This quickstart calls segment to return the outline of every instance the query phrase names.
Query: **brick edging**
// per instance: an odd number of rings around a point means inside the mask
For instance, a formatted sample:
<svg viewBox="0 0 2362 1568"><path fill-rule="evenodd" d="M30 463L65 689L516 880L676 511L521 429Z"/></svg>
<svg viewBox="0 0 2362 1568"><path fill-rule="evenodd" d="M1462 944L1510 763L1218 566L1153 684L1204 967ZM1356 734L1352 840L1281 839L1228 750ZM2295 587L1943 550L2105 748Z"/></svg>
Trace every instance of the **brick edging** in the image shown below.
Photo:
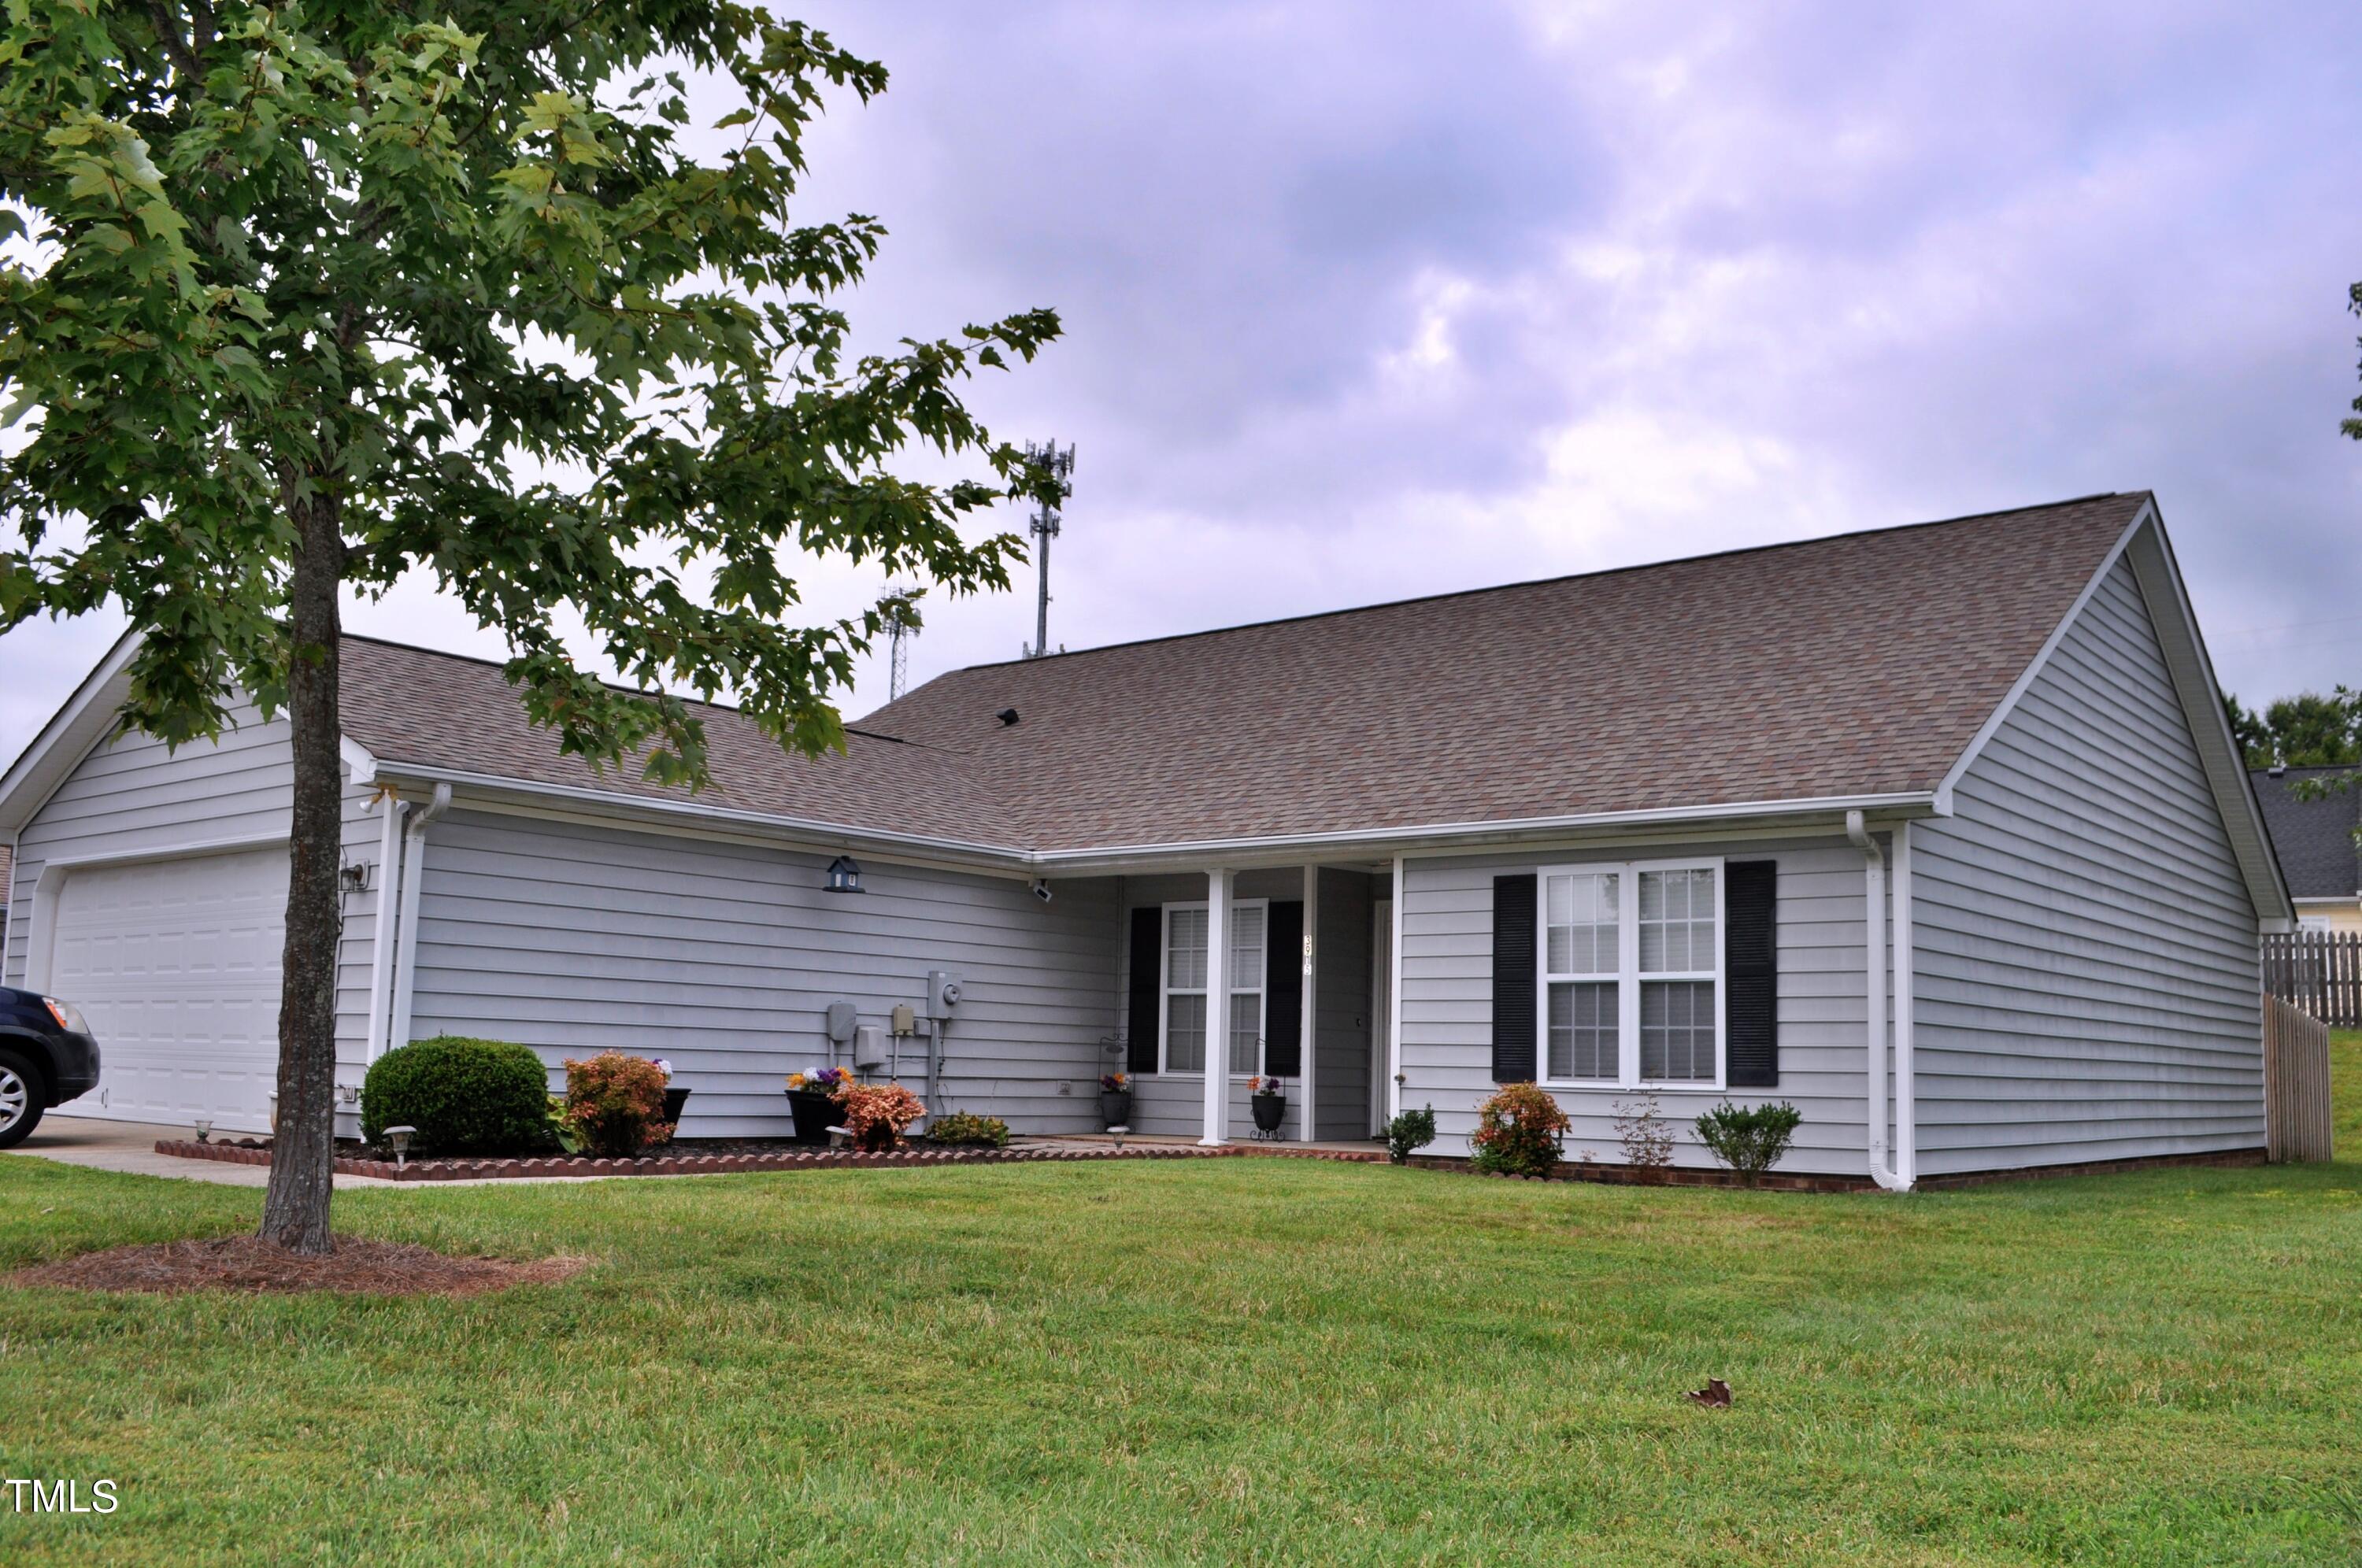
<svg viewBox="0 0 2362 1568"><path fill-rule="evenodd" d="M817 1149L763 1154L658 1155L651 1158L584 1160L568 1156L457 1160L430 1158L413 1161L398 1172L381 1162L339 1157L331 1162L337 1174L394 1181L704 1175L835 1168L908 1168L958 1165L1260 1157L1370 1164L1385 1162L1381 1151L1330 1150L1248 1143L1211 1148L1175 1144L1021 1149L906 1149L883 1154ZM2266 1150L2258 1149L2164 1155L1946 1175L1920 1179L1918 1191L1954 1190L2009 1182L2177 1168L2244 1168L2266 1164ZM1727 1170L1690 1167L1642 1167L1562 1162L1550 1179L1636 1186L1738 1187L1738 1177ZM163 1138L153 1145L159 1154L261 1166L271 1164L269 1149ZM1760 1177L1757 1190L1837 1193L1877 1190L1868 1176L1774 1173ZM1416 1154L1407 1163L1420 1169L1473 1174L1467 1159Z"/></svg>
<svg viewBox="0 0 2362 1568"><path fill-rule="evenodd" d="M2266 1164L2266 1150L2258 1149L2174 1154L2000 1169L1922 1177L1914 1185L1916 1191L1955 1190L2013 1182L2180 1168L2244 1168ZM1695 1167L1639 1167L1562 1161L1549 1179L1615 1185L1739 1188L1738 1175L1726 1169ZM1773 1172L1758 1178L1756 1190L1836 1193L1877 1191L1877 1183L1868 1176ZM1474 1175L1466 1158L1418 1154L1408 1163L1421 1168Z"/></svg>
<svg viewBox="0 0 2362 1568"><path fill-rule="evenodd" d="M904 1150L871 1154L847 1150L809 1150L759 1154L687 1154L621 1159L559 1156L411 1160L398 1171L385 1162L338 1157L331 1162L335 1173L390 1181L419 1182L518 1178L710 1175L834 1168L905 1168L944 1165L1235 1157L1251 1152L1238 1146L1212 1148L1170 1145L1134 1145L1123 1148ZM165 1138L155 1143L155 1153L179 1157L264 1166L272 1163L269 1149Z"/></svg>

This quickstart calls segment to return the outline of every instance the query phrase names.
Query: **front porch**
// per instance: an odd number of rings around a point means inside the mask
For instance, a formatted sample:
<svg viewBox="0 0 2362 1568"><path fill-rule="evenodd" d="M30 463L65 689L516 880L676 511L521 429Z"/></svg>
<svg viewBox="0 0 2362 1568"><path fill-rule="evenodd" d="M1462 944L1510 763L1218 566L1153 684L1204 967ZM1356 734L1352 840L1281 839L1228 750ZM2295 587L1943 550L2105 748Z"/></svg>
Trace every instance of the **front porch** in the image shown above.
<svg viewBox="0 0 2362 1568"><path fill-rule="evenodd" d="M1277 1140L1288 1145L1367 1150L1391 1114L1387 1066L1392 1019L1392 867L1356 864L1127 877L1121 885L1125 938L1120 948L1120 1069L1131 1077L1133 1136L1187 1139L1209 1146L1257 1137L1249 1099L1253 1079L1277 1078L1287 1100Z"/></svg>

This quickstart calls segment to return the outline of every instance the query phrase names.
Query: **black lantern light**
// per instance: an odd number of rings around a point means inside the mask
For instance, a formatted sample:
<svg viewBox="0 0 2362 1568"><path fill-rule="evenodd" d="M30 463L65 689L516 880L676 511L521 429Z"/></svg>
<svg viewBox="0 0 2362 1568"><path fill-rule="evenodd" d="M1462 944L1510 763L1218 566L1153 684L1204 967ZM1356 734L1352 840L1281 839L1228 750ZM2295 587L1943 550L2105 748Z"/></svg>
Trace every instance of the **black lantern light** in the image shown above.
<svg viewBox="0 0 2362 1568"><path fill-rule="evenodd" d="M860 868L849 856L840 856L828 867L826 890L837 893L858 893L863 891Z"/></svg>

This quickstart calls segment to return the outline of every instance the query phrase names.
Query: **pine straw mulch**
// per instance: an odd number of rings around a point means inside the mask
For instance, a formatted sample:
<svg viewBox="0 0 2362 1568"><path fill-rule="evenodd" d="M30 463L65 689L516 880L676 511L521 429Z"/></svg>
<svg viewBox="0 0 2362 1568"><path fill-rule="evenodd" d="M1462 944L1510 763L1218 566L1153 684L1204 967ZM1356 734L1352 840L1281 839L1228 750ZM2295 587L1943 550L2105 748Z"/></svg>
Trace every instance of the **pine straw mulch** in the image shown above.
<svg viewBox="0 0 2362 1568"><path fill-rule="evenodd" d="M561 1256L526 1262L446 1255L418 1245L337 1237L333 1253L324 1256L297 1255L252 1235L111 1248L28 1267L5 1276L9 1285L58 1286L95 1291L163 1293L214 1291L264 1293L339 1292L355 1294L469 1296L524 1285L561 1281L590 1265L589 1257Z"/></svg>

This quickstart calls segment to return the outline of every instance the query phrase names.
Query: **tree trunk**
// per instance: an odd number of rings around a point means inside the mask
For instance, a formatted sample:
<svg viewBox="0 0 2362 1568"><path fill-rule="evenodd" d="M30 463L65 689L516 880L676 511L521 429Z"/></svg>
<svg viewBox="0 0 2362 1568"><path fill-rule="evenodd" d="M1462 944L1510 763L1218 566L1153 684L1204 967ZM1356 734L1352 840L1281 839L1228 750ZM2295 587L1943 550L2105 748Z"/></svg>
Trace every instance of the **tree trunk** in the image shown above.
<svg viewBox="0 0 2362 1568"><path fill-rule="evenodd" d="M278 1110L270 1178L259 1236L296 1253L316 1254L331 1252L330 1208L334 1125L335 978L340 925L341 790L338 705L339 601L344 553L339 506L326 496L298 501L291 510L298 531L290 590L291 653L288 689L294 786L279 1029Z"/></svg>

